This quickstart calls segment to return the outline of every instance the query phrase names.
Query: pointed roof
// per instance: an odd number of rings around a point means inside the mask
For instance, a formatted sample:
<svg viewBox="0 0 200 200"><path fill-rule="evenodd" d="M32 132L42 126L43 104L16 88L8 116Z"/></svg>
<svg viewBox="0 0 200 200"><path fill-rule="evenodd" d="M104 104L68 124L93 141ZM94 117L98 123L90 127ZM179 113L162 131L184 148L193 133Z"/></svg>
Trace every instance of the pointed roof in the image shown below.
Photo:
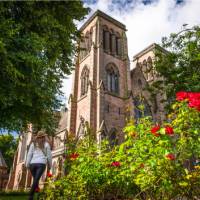
<svg viewBox="0 0 200 200"><path fill-rule="evenodd" d="M7 166L2 154L0 150L0 167L6 167L7 169Z"/></svg>
<svg viewBox="0 0 200 200"><path fill-rule="evenodd" d="M124 30L126 30L126 26L117 20L113 18L105 13L99 10L97 10L97 11L93 13L93 14L82 26L79 30L82 31L88 26L86 25L89 25L92 20L97 16L101 17L109 21L119 27Z"/></svg>
<svg viewBox="0 0 200 200"><path fill-rule="evenodd" d="M137 60L137 58L141 56L154 49L158 49L165 53L169 53L169 51L168 51L156 43L154 43L150 45L135 55L133 57L133 61Z"/></svg>

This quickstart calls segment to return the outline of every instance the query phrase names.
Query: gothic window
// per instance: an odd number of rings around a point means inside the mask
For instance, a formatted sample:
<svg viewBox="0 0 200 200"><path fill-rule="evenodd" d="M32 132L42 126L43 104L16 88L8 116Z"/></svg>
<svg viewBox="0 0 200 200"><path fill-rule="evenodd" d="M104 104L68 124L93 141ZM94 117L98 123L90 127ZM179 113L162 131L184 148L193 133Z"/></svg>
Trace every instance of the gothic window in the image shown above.
<svg viewBox="0 0 200 200"><path fill-rule="evenodd" d="M109 27L105 26L103 28L103 48L107 53L109 51L110 45L110 34L108 30L108 28Z"/></svg>
<svg viewBox="0 0 200 200"><path fill-rule="evenodd" d="M121 41L119 33L117 33L116 38L116 55L120 56L121 54Z"/></svg>
<svg viewBox="0 0 200 200"><path fill-rule="evenodd" d="M109 142L111 147L113 147L113 146L118 144L117 138L116 135L117 137L117 132L116 128L112 128L109 133Z"/></svg>
<svg viewBox="0 0 200 200"><path fill-rule="evenodd" d="M138 86L141 87L142 87L142 83L141 79L138 79Z"/></svg>
<svg viewBox="0 0 200 200"><path fill-rule="evenodd" d="M146 116L152 116L151 112L150 107L147 102L143 97L139 96L138 96L134 98L134 107L135 119L138 120L138 119L143 117Z"/></svg>
<svg viewBox="0 0 200 200"><path fill-rule="evenodd" d="M86 55L89 51L90 47L89 44L90 46L90 40L89 36L90 38L90 33L88 31L85 36L86 52L87 52Z"/></svg>
<svg viewBox="0 0 200 200"><path fill-rule="evenodd" d="M107 87L108 91L113 92L111 93L119 94L119 73L117 68L113 65L109 65L107 68L106 72L107 74Z"/></svg>
<svg viewBox="0 0 200 200"><path fill-rule="evenodd" d="M89 50L91 50L92 42L92 27L89 34Z"/></svg>
<svg viewBox="0 0 200 200"><path fill-rule="evenodd" d="M148 57L147 62L147 80L152 80L153 78L153 68L152 61L151 57Z"/></svg>
<svg viewBox="0 0 200 200"><path fill-rule="evenodd" d="M101 140L102 142L105 138L106 140L106 134L104 130L102 132L101 130L100 138L101 136Z"/></svg>
<svg viewBox="0 0 200 200"><path fill-rule="evenodd" d="M86 94L88 90L89 78L89 71L87 67L85 66L82 71L81 76L81 96L85 95Z"/></svg>
<svg viewBox="0 0 200 200"><path fill-rule="evenodd" d="M91 30L86 32L86 34L82 36L80 43L80 60L81 60L87 56L91 49L92 43L92 28Z"/></svg>
<svg viewBox="0 0 200 200"><path fill-rule="evenodd" d="M116 53L116 38L115 34L113 30L111 30L110 39L110 50L111 54L115 55Z"/></svg>
<svg viewBox="0 0 200 200"><path fill-rule="evenodd" d="M148 76L147 78L147 63L145 59L142 64L142 71L146 80L147 80Z"/></svg>

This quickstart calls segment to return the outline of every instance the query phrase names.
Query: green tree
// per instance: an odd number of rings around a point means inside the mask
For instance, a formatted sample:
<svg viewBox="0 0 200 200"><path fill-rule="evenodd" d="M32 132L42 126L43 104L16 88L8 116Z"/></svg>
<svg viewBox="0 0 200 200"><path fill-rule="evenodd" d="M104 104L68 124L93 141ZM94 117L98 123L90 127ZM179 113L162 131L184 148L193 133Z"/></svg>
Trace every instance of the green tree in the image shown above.
<svg viewBox="0 0 200 200"><path fill-rule="evenodd" d="M17 147L18 141L13 135L8 133L9 134L0 134L0 150L2 154L9 169L12 167L12 164L15 152Z"/></svg>
<svg viewBox="0 0 200 200"><path fill-rule="evenodd" d="M196 92L200 91L200 27L196 26L190 29L186 29L178 33L171 34L169 38L164 37L162 40L162 46L170 52L164 54L160 51L156 52L156 57L155 65L156 69L160 74L164 78L156 82L152 85L153 87L166 92L168 98L174 100L175 93L179 91L191 91Z"/></svg>
<svg viewBox="0 0 200 200"><path fill-rule="evenodd" d="M43 2L35 1L26 1L22 2L16 1L4 2L0 2L0 92L0 128L12 130L20 130L29 123L33 123L39 128L46 128L47 132L52 132L54 126L55 116L53 113L61 106L61 93L62 80L70 73L74 66L73 61L77 51L76 41L80 38L80 32L78 31L76 22L82 20L89 10L83 7L83 3L79 0L75 1L67 1L57 2L47 1Z"/></svg>

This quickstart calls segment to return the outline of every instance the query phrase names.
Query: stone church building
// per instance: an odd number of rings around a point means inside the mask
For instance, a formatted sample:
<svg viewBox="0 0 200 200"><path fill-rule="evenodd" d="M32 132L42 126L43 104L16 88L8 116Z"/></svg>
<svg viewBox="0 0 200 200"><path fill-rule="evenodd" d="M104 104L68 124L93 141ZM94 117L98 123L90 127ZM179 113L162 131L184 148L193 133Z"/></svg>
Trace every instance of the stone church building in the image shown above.
<svg viewBox="0 0 200 200"><path fill-rule="evenodd" d="M52 173L56 176L62 175L63 171L63 159L62 155L65 150L65 144L67 135L72 133L83 138L86 122L95 134L96 132L96 138L99 142L106 137L119 143L123 140L123 134L122 130L126 123L127 118L132 117L136 119L141 117L141 111L137 108L142 102L145 106L145 114L151 115L155 121L162 121L164 117L164 108L161 102L163 95L158 94L153 97L145 88L154 81L159 78L153 66L155 51L157 49L166 52L158 44L152 44L131 58L131 63L128 56L128 47L126 33L127 30L125 25L114 19L110 16L98 10L83 24L80 29L82 36L80 43L80 50L76 65L74 72L72 90L68 103L68 108L61 110L61 116L58 128L52 141L52 146L53 162ZM32 181L30 173L24 166L28 147L30 143L32 135L32 128L30 124L28 132L20 134L20 141L15 156L12 169L10 173L7 189L26 189L30 187ZM45 173L42 178L41 183L45 180Z"/></svg>

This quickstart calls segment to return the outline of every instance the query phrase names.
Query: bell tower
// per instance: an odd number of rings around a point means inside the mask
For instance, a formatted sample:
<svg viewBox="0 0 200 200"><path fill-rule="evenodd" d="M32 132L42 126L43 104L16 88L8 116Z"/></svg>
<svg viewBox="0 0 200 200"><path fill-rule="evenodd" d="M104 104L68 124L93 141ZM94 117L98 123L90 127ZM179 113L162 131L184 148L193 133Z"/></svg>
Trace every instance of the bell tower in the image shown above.
<svg viewBox="0 0 200 200"><path fill-rule="evenodd" d="M80 42L80 49L81 49L74 74L72 93L69 100L70 110L69 123L69 131L79 135L83 134L84 126L84 122L88 122L89 126L96 134L98 140L102 140L102 137L107 137L110 139L120 139L124 125L125 127L126 109L131 103L130 90L131 92L130 71L127 46L126 29L125 25L114 19L101 11L97 10L84 24L80 29L82 35L82 39Z"/></svg>

